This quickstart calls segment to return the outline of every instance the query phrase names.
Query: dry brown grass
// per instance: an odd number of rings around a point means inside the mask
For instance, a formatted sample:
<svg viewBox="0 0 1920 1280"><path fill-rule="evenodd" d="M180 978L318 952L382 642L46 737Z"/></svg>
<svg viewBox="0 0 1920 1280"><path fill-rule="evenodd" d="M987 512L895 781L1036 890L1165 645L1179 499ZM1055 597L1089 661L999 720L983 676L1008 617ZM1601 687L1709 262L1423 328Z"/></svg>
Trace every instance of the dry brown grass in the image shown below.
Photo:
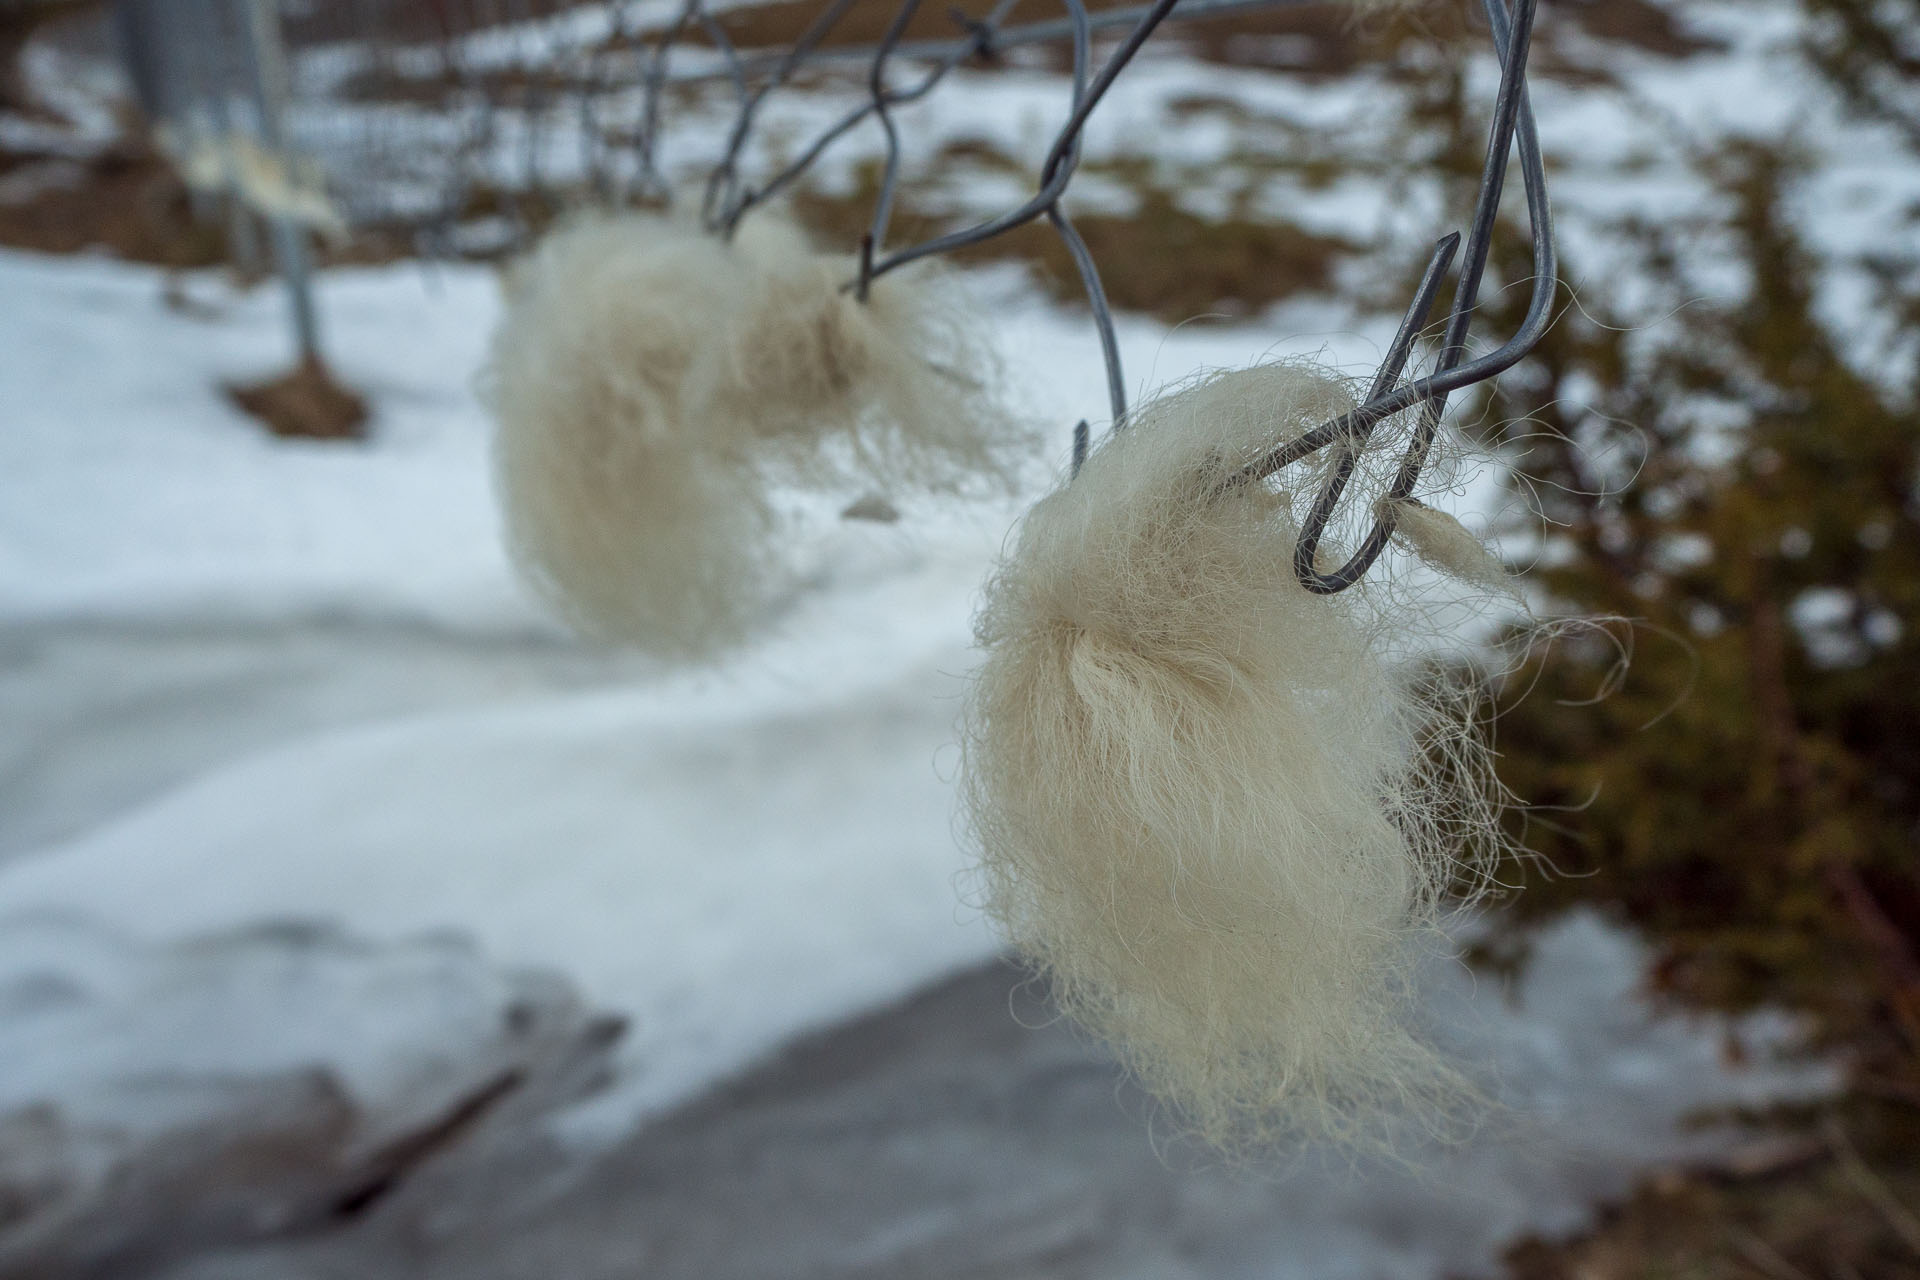
<svg viewBox="0 0 1920 1280"><path fill-rule="evenodd" d="M794 43L826 7L820 0L777 0L773 3L734 8L720 16L721 25L736 47L744 49L784 48ZM856 0L822 43L827 47L869 44L880 41L898 11L896 0ZM922 5L906 27L906 40L947 39L965 30L952 15L957 12L978 20L992 8L991 0L967 0L955 5ZM1020 0L1008 22L1013 23L1056 18L1063 12L1058 5L1039 0ZM1088 6L1091 11L1114 6L1116 0L1101 0ZM690 42L703 43L704 33L689 33Z"/></svg>
<svg viewBox="0 0 1920 1280"><path fill-rule="evenodd" d="M1304 229L1290 222L1239 216L1213 221L1181 208L1169 191L1125 166L1089 166L1130 186L1138 194L1139 208L1128 214L1080 213L1073 221L1098 263L1110 303L1118 309L1150 313L1173 324L1208 314L1249 314L1298 293L1330 290L1340 256L1359 250L1353 242ZM1077 303L1086 296L1071 257L1060 238L1043 222L1039 221L953 256L961 262L1017 260L1031 264L1040 283L1058 300ZM807 190L794 197L795 213L827 244L855 245L868 225L878 174L868 169L850 192L835 194ZM961 220L934 214L904 190L889 240L904 244L959 226ZM945 170L958 163L1008 163L974 142L948 147L932 167Z"/></svg>
<svg viewBox="0 0 1920 1280"><path fill-rule="evenodd" d="M48 253L64 254L103 249L121 258L177 268L212 265L225 259L224 238L217 228L195 220L187 188L156 153L130 144L109 149L90 159L78 160L15 153L7 156L5 171L22 192L18 198L0 201L0 245Z"/></svg>
<svg viewBox="0 0 1920 1280"><path fill-rule="evenodd" d="M1812 1160L1794 1160L1750 1174L1723 1169L1671 1172L1648 1179L1626 1201L1606 1208L1594 1228L1568 1240L1525 1239L1509 1250L1506 1261L1510 1280L1920 1280L1920 1247L1914 1215L1920 1208L1920 1170L1911 1153L1881 1149L1863 1157L1846 1149L1816 1149Z"/></svg>

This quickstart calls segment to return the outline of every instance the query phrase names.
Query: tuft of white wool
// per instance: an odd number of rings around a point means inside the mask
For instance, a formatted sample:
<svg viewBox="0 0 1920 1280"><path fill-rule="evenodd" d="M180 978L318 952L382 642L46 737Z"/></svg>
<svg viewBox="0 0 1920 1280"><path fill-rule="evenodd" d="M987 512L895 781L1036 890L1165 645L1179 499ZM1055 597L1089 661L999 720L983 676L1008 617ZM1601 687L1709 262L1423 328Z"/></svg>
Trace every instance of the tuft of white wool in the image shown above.
<svg viewBox="0 0 1920 1280"><path fill-rule="evenodd" d="M954 297L933 275L877 282L868 304L840 289L852 266L809 250L801 231L773 212L762 212L729 244L678 219L642 214L586 216L563 223L505 274L506 311L494 338L485 389L496 419L496 482L513 557L524 575L567 619L589 634L683 660L714 656L751 632L781 575L771 491L776 484L895 486L957 492L976 480L1008 484L1025 437L994 399L995 371Z"/></svg>
<svg viewBox="0 0 1920 1280"><path fill-rule="evenodd" d="M744 305L741 276L723 244L678 221L645 215L580 219L554 230L505 279L505 312L493 340L485 390L496 420L495 478L512 556L525 577L572 623L588 634L684 659L710 655L747 633L760 605L773 519L762 482L734 441L687 413L687 374Z"/></svg>
<svg viewBox="0 0 1920 1280"><path fill-rule="evenodd" d="M163 124L154 131L157 145L189 187L202 192L234 192L256 212L311 228L339 244L351 235L343 216L328 196L323 171L310 157L272 151L239 130L216 136L197 130L185 131Z"/></svg>
<svg viewBox="0 0 1920 1280"><path fill-rule="evenodd" d="M1410 1025L1411 979L1446 891L1476 886L1475 851L1499 839L1486 751L1476 733L1474 691L1388 656L1405 650L1383 603L1366 585L1328 597L1305 592L1292 573L1294 541L1316 485L1236 482L1240 468L1354 403L1346 382L1304 366L1278 364L1211 376L1146 405L1089 456L1077 477L1035 505L989 584L976 627L986 657L971 686L964 719L962 789L983 904L1017 950L1047 976L1061 1009L1103 1039L1188 1130L1233 1156L1255 1155L1296 1139L1377 1142L1384 1120L1439 1132L1472 1091Z"/></svg>
<svg viewBox="0 0 1920 1280"><path fill-rule="evenodd" d="M339 245L351 237L345 218L327 194L324 175L317 163L307 157L270 151L243 134L232 134L227 144L239 194L252 208L269 217L283 218L313 229Z"/></svg>
<svg viewBox="0 0 1920 1280"><path fill-rule="evenodd" d="M864 302L848 287L858 268L852 256L816 252L801 229L775 209L742 221L731 246L747 277L747 307L697 375L702 382L693 399L746 435L779 450L800 475L944 492L957 492L983 483L1004 490L1033 441L995 393L1002 379L986 326L954 279L932 265L910 267L873 280Z"/></svg>
<svg viewBox="0 0 1920 1280"><path fill-rule="evenodd" d="M1412 498L1396 499L1382 498L1375 508L1380 518L1393 518L1393 535L1429 567L1463 582L1500 595L1517 596L1517 585L1500 560L1453 516Z"/></svg>

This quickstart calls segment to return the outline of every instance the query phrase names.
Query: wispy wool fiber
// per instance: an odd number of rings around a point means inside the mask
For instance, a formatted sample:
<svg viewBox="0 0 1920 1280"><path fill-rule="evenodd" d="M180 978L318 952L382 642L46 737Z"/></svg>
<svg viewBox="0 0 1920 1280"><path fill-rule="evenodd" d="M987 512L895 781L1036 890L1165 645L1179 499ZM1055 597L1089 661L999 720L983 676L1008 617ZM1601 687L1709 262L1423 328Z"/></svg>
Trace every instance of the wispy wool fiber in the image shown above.
<svg viewBox="0 0 1920 1280"><path fill-rule="evenodd" d="M979 487L1005 488L1034 441L997 393L1003 378L983 319L954 279L933 265L904 268L873 281L864 302L848 286L858 267L852 256L815 252L801 228L773 210L743 221L731 246L744 276L746 306L700 366L692 397L702 410L727 419L728 429L786 451L784 457L799 475L944 493Z"/></svg>
<svg viewBox="0 0 1920 1280"><path fill-rule="evenodd" d="M1127 428L1095 448L1077 478L1034 506L988 589L976 629L986 653L966 706L962 787L984 904L1016 948L1048 976L1061 1008L1103 1039L1188 1130L1233 1156L1258 1156L1299 1138L1367 1143L1384 1117L1438 1131L1472 1091L1409 1024L1412 973L1431 944L1443 892L1473 878L1471 847L1499 837L1470 691L1393 661L1388 609L1364 587L1329 597L1306 593L1292 575L1293 543L1315 486L1235 482L1242 466L1354 403L1344 380L1281 363L1212 376L1139 408Z"/></svg>
<svg viewBox="0 0 1920 1280"><path fill-rule="evenodd" d="M1376 509L1380 516L1394 518L1394 536L1428 566L1459 581L1498 594L1517 597L1518 585L1497 557L1453 516L1412 498L1381 500Z"/></svg>

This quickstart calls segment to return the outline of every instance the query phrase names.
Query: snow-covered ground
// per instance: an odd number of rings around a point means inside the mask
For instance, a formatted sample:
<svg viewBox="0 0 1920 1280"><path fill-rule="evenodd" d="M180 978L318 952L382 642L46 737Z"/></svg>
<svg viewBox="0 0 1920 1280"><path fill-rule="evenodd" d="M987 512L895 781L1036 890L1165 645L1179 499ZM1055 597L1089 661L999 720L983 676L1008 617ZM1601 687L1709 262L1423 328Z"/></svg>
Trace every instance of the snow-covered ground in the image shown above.
<svg viewBox="0 0 1920 1280"><path fill-rule="evenodd" d="M589 1006L627 1018L612 1088L560 1114L564 1137L597 1148L808 1031L889 1003L995 954L993 938L962 901L952 813L956 699L969 664L970 603L1018 505L915 508L896 526L803 517L793 543L800 576L765 642L722 665L689 673L582 648L545 619L509 575L489 499L485 423L470 388L496 301L483 268L342 270L321 286L340 371L378 406L368 445L271 443L224 402L218 384L267 372L281 356L274 293L235 295L211 276L189 280L190 312L167 307L157 273L123 265L2 255L0 286L26 324L0 347L0 379L12 391L0 443L0 760L5 760L0 918L20 944L0 954L7 1107L54 1102L108 1150L135 1149L154 1124L155 1071L202 1108L238 1105L216 1081L329 1064L371 1115L399 1106L392 1081L460 1054L503 1002L500 972L560 974ZM1679 1148L1673 1122L1689 1106L1819 1084L1821 1075L1719 1065L1720 1028L1656 1021L1632 995L1633 948L1585 925L1547 945L1548 962L1514 1006L1443 965L1437 997L1487 1028L1470 1042L1543 1149L1585 1178ZM1099 395L1098 367L1082 327L997 271L978 282L997 297L1006 348L1057 419ZM1131 368L1165 373L1328 347L1360 361L1380 333L1290 333L1270 325L1181 329L1123 321ZM1564 1217L1565 1186L1499 1160L1474 1167L1524 1224ZM231 939L291 921L336 932L360 950L271 953L259 980ZM421 978L422 939L453 936L473 959ZM1327 1249L1363 1249L1345 1230Z"/></svg>
<svg viewBox="0 0 1920 1280"><path fill-rule="evenodd" d="M810 507L791 540L796 582L760 644L711 668L688 672L582 646L548 618L511 577L488 489L487 427L472 387L498 300L488 269L449 265L328 271L318 290L334 366L374 404L373 438L362 446L271 441L225 400L220 386L278 371L289 358L279 296L189 275L183 307L166 305L159 273L107 261L0 254L0 936L0 1125L48 1103L86 1131L92 1153L138 1147L167 1116L218 1114L234 1082L327 1065L379 1128L407 1090L457 1058L495 1060L494 1024L543 972L583 1006L625 1017L612 1087L560 1113L567 1140L597 1150L810 1032L883 1007L993 956L994 940L963 901L953 818L954 727L975 592L1021 503L904 504L900 525L843 522ZM1432 1008L1514 1108L1509 1120L1413 1179L1321 1180L1258 1246L1287 1255L1258 1274L1420 1275L1483 1262L1511 1231L1571 1226L1580 1198L1619 1188L1637 1167L1708 1140L1678 1133L1688 1108L1823 1087L1821 1070L1778 1068L1763 1051L1785 1028L1657 1018L1636 994L1637 947L1584 917L1548 934L1526 982L1509 992L1437 963ZM1827 97L1787 69L1784 5L1694 4L1689 13L1725 47L1685 63L1621 55L1621 86L1535 87L1569 245L1591 272L1609 265L1607 219L1635 210L1710 223L1715 204L1687 158L1702 137L1798 129L1827 148L1803 207L1840 308L1875 209L1912 197L1913 172L1871 173L1872 130L1850 132ZM1257 144L1279 112L1349 153L1392 152L1375 80L1309 87L1169 55L1143 60L1094 123L1089 162L1137 153L1185 175ZM1364 373L1391 331L1390 316L1310 296L1243 324L1118 321L1131 389L1274 355L1315 355ZM1012 268L973 277L1053 452L1035 465L1035 485L1063 460L1069 424L1106 403L1096 344L1084 317L1044 303ZM1383 254L1437 233L1438 183L1392 168L1308 190L1283 173L1260 198L1304 225L1376 240ZM916 140L982 136L1015 157L1043 153L1062 84L1038 72L955 78L902 122ZM726 123L717 106L675 121L668 153L700 155ZM1170 100L1206 93L1254 108L1252 124L1164 112ZM787 127L830 118L849 98L835 89L783 103ZM1483 474L1451 498L1475 525L1500 497ZM952 185L958 207L1014 198L1004 179ZM1222 191L1182 179L1181 200L1210 209ZM1127 193L1088 182L1085 207L1120 206ZM829 184L873 152L864 142L837 156ZM1727 1036L1753 1042L1747 1066L1722 1060Z"/></svg>

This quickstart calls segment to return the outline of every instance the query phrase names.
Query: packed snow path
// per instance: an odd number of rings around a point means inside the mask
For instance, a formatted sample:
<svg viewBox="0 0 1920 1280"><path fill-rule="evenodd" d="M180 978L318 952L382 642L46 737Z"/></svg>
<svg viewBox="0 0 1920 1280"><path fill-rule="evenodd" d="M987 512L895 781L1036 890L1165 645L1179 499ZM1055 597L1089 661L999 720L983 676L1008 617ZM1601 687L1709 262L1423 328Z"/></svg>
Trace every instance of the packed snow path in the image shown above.
<svg viewBox="0 0 1920 1280"><path fill-rule="evenodd" d="M1418 1170L1351 1165L1310 1155L1278 1180L1228 1173L1178 1143L1152 1142L1152 1103L1119 1081L1109 1059L1048 1018L1009 966L989 965L935 985L907 1002L797 1043L770 1063L661 1118L594 1162L570 1162L556 1148L527 1148L407 1189L321 1238L209 1255L164 1273L166 1280L508 1280L545 1273L577 1280L1026 1280L1089 1276L1169 1280L1416 1280L1486 1271L1516 1233L1575 1229L1594 1200L1623 1192L1631 1175L1653 1163L1721 1145L1711 1137L1678 1138L1673 1122L1685 1106L1731 1099L1715 1042L1695 1028L1650 1022L1630 990L1637 950L1594 919L1578 916L1545 938L1532 977L1513 993L1442 977L1430 1008L1461 1042L1497 1056L1512 1110L1459 1150L1429 1153ZM1733 1089L1755 1099L1790 1083L1787 1074L1750 1071Z"/></svg>

